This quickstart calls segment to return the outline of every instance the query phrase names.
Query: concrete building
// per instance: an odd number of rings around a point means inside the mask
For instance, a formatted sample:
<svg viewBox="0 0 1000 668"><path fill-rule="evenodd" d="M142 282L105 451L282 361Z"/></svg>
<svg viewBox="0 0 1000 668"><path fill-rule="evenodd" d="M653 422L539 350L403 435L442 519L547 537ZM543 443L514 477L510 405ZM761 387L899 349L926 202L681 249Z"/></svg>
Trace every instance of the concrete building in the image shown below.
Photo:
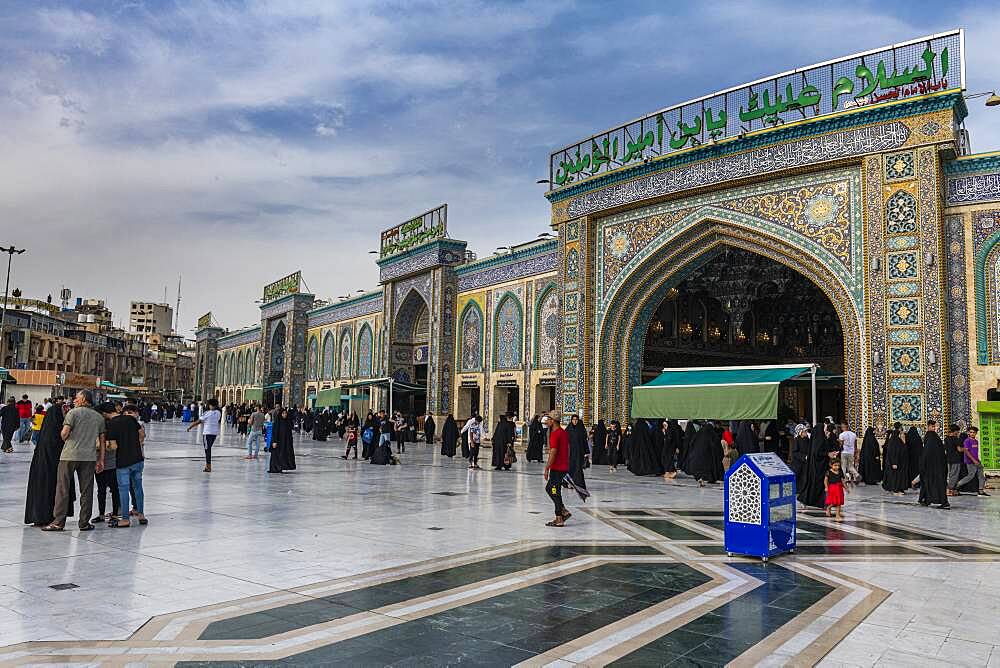
<svg viewBox="0 0 1000 668"><path fill-rule="evenodd" d="M155 337L160 337L171 334L173 330L173 309L170 305L162 303L138 302L134 301L130 304L129 327L129 333L146 343L151 343Z"/></svg>

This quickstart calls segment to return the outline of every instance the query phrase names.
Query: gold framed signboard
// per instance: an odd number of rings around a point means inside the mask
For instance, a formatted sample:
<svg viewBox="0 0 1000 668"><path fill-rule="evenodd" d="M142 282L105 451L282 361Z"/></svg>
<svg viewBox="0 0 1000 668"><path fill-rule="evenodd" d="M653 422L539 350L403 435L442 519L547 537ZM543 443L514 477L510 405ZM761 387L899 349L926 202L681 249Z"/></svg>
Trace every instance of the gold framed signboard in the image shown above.
<svg viewBox="0 0 1000 668"><path fill-rule="evenodd" d="M296 272L265 286L263 293L263 302L268 303L289 295L299 293L301 289L301 270Z"/></svg>

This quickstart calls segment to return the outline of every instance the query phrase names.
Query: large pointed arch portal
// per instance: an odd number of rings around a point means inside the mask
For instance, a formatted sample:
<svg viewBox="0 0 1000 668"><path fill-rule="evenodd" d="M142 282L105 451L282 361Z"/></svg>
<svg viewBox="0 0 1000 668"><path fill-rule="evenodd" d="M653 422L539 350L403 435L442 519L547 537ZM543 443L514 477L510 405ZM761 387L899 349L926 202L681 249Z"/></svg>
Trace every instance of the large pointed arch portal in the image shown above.
<svg viewBox="0 0 1000 668"><path fill-rule="evenodd" d="M862 362L864 346L860 316L854 301L839 277L827 267L823 259L806 248L752 227L703 215L681 232L663 240L633 268L608 296L599 326L595 403L600 416L628 416L632 387L641 383L646 337L655 313L672 292L689 277L720 254L732 250L750 253L782 266L807 279L828 299L838 319L843 339L843 372L846 377L861 380L846 384L844 414L851 424L862 424L864 419L864 389L867 370Z"/></svg>

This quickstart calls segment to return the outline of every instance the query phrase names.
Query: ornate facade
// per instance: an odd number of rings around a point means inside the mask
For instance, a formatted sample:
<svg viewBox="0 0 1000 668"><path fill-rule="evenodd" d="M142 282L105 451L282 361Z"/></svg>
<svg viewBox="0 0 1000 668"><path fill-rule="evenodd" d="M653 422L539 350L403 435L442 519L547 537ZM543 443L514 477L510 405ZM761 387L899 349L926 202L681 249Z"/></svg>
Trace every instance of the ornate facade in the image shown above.
<svg viewBox="0 0 1000 668"><path fill-rule="evenodd" d="M281 361L291 402L309 403L324 390L341 388L344 401L354 401L364 381L389 377L422 393L421 406L435 415L481 413L492 423L500 411L524 417L555 407L593 419L628 417L632 387L640 383L647 331L658 307L688 276L727 248L749 251L803 275L831 302L843 339L844 415L853 425L925 424L928 419L976 421L975 405L1000 372L1000 154L965 155L961 124L967 112L962 94L952 89L826 114L689 147L561 185L548 193L555 239L531 242L482 260L469 260L465 242L439 237L379 261L381 290L337 304L312 309L310 295L286 296L287 306L264 305L260 328L226 335L209 327L199 333L205 392L236 400L277 381L275 362ZM281 360L272 360L269 345L277 321L289 322ZM385 405L385 389L378 385L368 400Z"/></svg>

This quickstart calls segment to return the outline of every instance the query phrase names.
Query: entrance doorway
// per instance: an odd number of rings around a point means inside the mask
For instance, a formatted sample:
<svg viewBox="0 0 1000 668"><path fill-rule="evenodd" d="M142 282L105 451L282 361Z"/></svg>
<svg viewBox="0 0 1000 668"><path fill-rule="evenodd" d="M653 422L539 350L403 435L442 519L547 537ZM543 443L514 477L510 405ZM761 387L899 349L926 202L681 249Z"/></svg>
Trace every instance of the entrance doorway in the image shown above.
<svg viewBox="0 0 1000 668"><path fill-rule="evenodd" d="M724 246L686 275L685 279L669 291L649 322L643 352L642 383L659 375L663 368L767 365L818 362L824 380L818 385L818 415L831 415L837 420L845 419L846 407L844 385L844 335L837 312L825 293L808 278L778 262L744 249ZM779 419L804 417L811 418L810 384L793 382L783 386L779 403Z"/></svg>
<svg viewBox="0 0 1000 668"><path fill-rule="evenodd" d="M497 386L494 391L493 414L494 421L502 414L509 416L516 419L520 419L520 389L516 386Z"/></svg>
<svg viewBox="0 0 1000 668"><path fill-rule="evenodd" d="M534 410L536 414L546 413L555 409L555 387L547 385L538 385L535 387Z"/></svg>
<svg viewBox="0 0 1000 668"><path fill-rule="evenodd" d="M460 387L458 391L457 412L456 419L463 420L473 415L480 413L480 389L477 385L472 387Z"/></svg>

